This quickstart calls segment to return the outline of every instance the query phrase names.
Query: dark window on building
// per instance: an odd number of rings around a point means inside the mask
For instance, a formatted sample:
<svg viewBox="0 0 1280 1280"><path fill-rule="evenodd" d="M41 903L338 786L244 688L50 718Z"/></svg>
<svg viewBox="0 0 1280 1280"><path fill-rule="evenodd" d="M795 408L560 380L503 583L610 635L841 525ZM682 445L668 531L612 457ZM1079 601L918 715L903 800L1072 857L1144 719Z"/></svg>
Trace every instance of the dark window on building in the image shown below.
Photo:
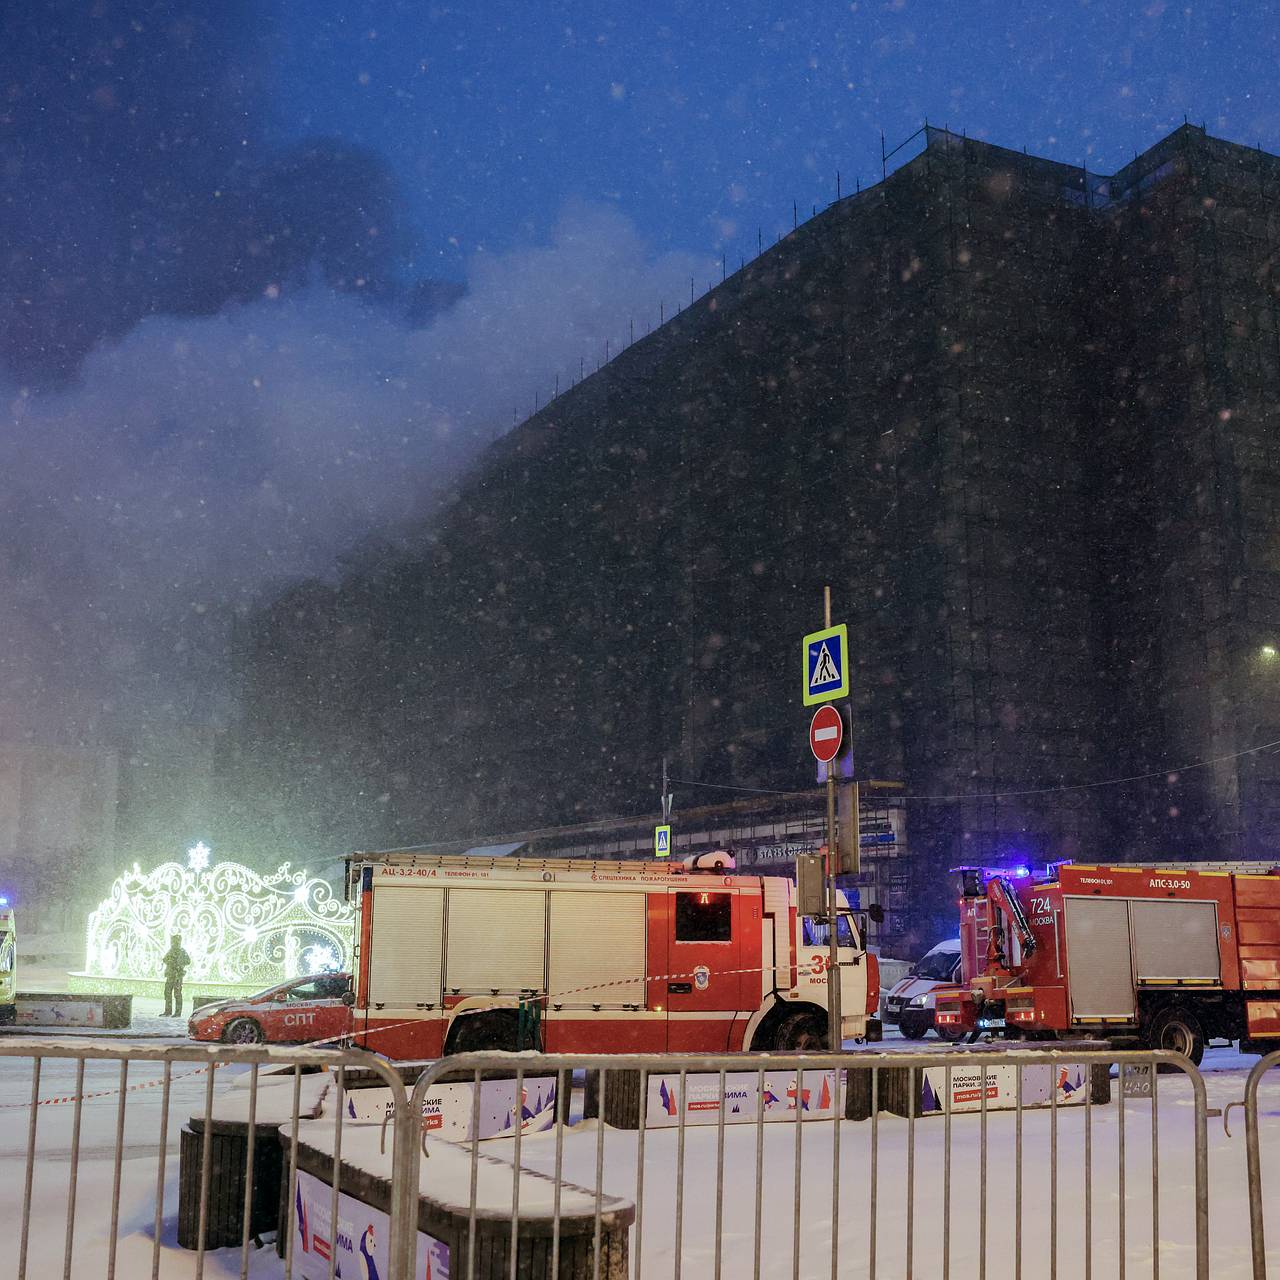
<svg viewBox="0 0 1280 1280"><path fill-rule="evenodd" d="M675 936L677 941L690 942L727 942L731 940L732 895L727 893L693 892L681 892L676 894Z"/></svg>

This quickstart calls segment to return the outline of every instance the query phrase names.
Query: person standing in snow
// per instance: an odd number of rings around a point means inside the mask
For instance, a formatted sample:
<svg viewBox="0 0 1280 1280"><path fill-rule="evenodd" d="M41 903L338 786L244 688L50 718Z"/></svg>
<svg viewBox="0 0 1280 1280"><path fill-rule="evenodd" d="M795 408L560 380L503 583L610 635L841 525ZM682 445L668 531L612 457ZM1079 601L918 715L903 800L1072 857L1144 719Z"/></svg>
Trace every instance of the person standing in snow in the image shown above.
<svg viewBox="0 0 1280 1280"><path fill-rule="evenodd" d="M171 945L163 958L165 974L165 990L164 994L165 1006L163 1016L180 1016L183 996L183 979L187 968L191 963L191 958L181 946L181 939L179 935L172 935Z"/></svg>

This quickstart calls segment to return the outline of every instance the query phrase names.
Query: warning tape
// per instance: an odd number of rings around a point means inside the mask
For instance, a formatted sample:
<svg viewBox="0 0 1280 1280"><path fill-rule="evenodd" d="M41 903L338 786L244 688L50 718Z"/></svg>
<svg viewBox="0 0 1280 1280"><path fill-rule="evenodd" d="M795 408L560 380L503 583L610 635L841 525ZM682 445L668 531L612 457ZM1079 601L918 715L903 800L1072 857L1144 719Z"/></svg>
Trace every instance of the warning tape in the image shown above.
<svg viewBox="0 0 1280 1280"><path fill-rule="evenodd" d="M304 1048L319 1048L350 1039L353 1034L373 1036L382 1032L417 1025L419 1020L409 1020L404 1022L372 1028L367 1032L353 1032L305 1043ZM78 1097L81 1101L118 1096L121 1091L118 1087L84 1093L37 1099L36 1106L61 1105L75 1103ZM196 1067L190 1070L169 1074L170 1082L203 1074L209 1071L244 1064L233 1061L218 1061L209 1065ZM141 1081L127 1085L125 1091L131 1092L160 1087L164 1084L164 1077L153 1080ZM0 1103L0 1109L29 1109L31 1105L30 1099L25 1101Z"/></svg>
<svg viewBox="0 0 1280 1280"><path fill-rule="evenodd" d="M569 996L650 982L664 982L688 979L697 980L704 972L708 978L746 975L773 972L788 972L793 966L798 973L824 973L829 965L824 955L819 963L801 963L794 966L786 965L759 966L730 970L710 969L704 966L688 972L644 976L597 983L553 993L539 993L535 991L529 995L517 998L533 1003L551 1004L562 1001ZM358 1030L324 1040L308 1042L312 1047L347 1039L354 1035L364 1036L421 1024L423 1018L371 1028L367 1031ZM441 1007L438 1012L449 1012Z"/></svg>
<svg viewBox="0 0 1280 1280"><path fill-rule="evenodd" d="M569 996L621 986L631 986L645 982L659 982L698 978L704 972L710 977L737 976L770 972L787 972L794 966L786 965L771 965L729 970L712 970L704 966L690 972L652 975L593 984L556 993L534 994L531 999L548 1003L560 1001ZM826 972L827 960L824 956L820 964L799 964L794 967L801 973Z"/></svg>
<svg viewBox="0 0 1280 1280"><path fill-rule="evenodd" d="M729 970L711 970L702 966L692 971L614 980L553 993L535 993L528 999L546 1004L562 1001L569 996L624 986L633 986L638 982L662 982L689 979L697 980L704 972L710 977L739 976L769 972L787 972L792 966L768 965ZM323 1039L306 1042L305 1048L315 1048L347 1042L357 1035L365 1039L386 1032L419 1025L423 1019L410 1019L401 1022L383 1025L363 1030L358 1029ZM93 1099L117 1096L120 1092L119 1087L87 1093L37 1099L36 1106L61 1105ZM170 1082L238 1064L231 1062L217 1062L207 1066L169 1075ZM163 1086L163 1077L156 1080L143 1081L126 1086L126 1093ZM796 964L797 973L824 972L828 964L824 956L820 964ZM0 1103L0 1109L25 1109L31 1106L30 1101Z"/></svg>
<svg viewBox="0 0 1280 1280"><path fill-rule="evenodd" d="M59 1105L100 1098L118 1096L121 1090L117 1087L112 1089L98 1090L86 1093L36 1099L36 1106ZM201 1066L188 1071L170 1074L168 1082L189 1077L234 1064L223 1062L216 1062L208 1066ZM164 1086L165 1081L162 1076L160 1079L136 1082L126 1086L125 1092L132 1092ZM21 1102L0 1103L0 1109L9 1109L28 1108L33 1104L29 1100Z"/></svg>

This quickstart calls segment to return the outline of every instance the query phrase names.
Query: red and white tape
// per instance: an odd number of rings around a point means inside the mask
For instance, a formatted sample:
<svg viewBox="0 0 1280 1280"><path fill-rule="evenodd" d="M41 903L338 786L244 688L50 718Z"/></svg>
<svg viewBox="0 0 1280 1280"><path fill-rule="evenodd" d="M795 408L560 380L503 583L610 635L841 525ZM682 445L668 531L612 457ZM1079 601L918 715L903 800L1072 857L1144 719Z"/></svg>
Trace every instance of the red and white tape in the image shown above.
<svg viewBox="0 0 1280 1280"><path fill-rule="evenodd" d="M122 1091L117 1087L110 1089L93 1091L84 1093L37 1099L36 1106L60 1105L101 1098L117 1096ZM201 1066L189 1071L174 1073L169 1076L169 1082L193 1076L233 1064L215 1061L211 1066ZM163 1086L165 1082L162 1076L158 1079L136 1082L126 1086L125 1092L139 1091ZM0 1103L0 1109L28 1108L32 1105L30 1100L20 1102Z"/></svg>

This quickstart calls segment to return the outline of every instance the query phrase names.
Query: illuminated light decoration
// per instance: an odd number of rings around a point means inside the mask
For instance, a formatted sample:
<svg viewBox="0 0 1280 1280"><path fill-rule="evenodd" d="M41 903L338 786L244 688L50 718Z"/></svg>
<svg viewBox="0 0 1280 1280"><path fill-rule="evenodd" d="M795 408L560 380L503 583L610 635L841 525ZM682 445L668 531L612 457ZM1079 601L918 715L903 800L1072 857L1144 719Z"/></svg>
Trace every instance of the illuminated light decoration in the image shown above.
<svg viewBox="0 0 1280 1280"><path fill-rule="evenodd" d="M346 968L353 950L354 908L335 896L329 884L285 865L267 877L237 863L223 862L208 867L209 848L201 843L188 851L187 866L171 861L144 875L137 864L114 882L111 891L89 918L86 940L85 977L150 983L163 979L163 955L177 934L192 961L185 978L188 988L204 984L255 989L298 976Z"/></svg>
<svg viewBox="0 0 1280 1280"><path fill-rule="evenodd" d="M318 974L338 971L341 967L338 953L332 946L321 944L313 944L304 950L302 958L308 974Z"/></svg>

